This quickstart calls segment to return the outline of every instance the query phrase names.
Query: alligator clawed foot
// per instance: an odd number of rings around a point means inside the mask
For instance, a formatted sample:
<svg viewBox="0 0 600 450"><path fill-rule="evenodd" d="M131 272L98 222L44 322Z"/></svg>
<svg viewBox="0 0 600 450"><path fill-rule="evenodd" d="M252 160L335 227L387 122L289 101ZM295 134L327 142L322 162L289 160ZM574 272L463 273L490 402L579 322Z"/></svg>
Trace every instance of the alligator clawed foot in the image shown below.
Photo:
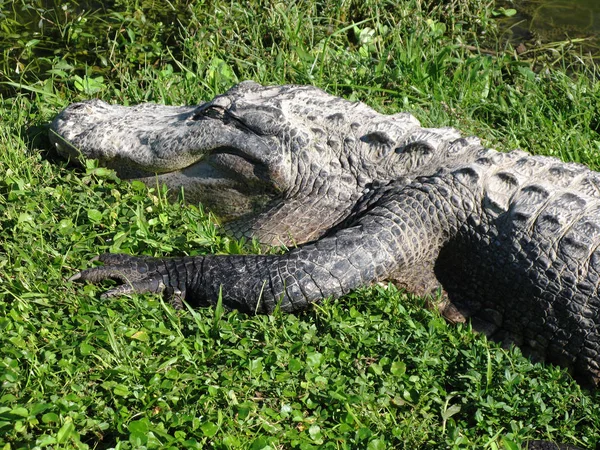
<svg viewBox="0 0 600 450"><path fill-rule="evenodd" d="M69 278L69 281L88 282L96 284L108 279L116 280L121 284L100 295L102 299L134 294L144 294L148 293L161 294L172 304L175 309L182 309L185 296L185 286L175 286L171 285L167 268L164 260L150 257L137 257L124 254L114 254L106 253L93 258L92 261L101 261L104 265L83 270Z"/></svg>

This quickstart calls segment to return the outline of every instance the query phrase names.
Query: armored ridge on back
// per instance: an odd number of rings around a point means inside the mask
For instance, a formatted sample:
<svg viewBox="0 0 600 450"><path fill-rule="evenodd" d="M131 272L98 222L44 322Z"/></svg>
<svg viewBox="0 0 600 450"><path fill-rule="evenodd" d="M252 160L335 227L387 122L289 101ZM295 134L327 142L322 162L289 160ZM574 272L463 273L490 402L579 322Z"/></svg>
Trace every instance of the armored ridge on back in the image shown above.
<svg viewBox="0 0 600 450"><path fill-rule="evenodd" d="M266 245L299 245L281 256L213 256L157 258L105 254L99 258L106 265L82 271L71 279L95 282L112 277L124 283L104 294L108 297L136 292L164 293L179 308L183 299L193 306L215 304L221 286L224 305L251 313L269 313L279 305L283 311L298 312L326 297L339 297L358 287L388 279L420 295L443 293L437 306L452 323L470 319L474 328L493 338L515 344L535 358L568 366L582 379L595 385L600 382L600 175L583 166L521 152L501 153L483 147L476 138L462 138L454 128L424 129L410 114L382 115L361 103L352 103L308 86L263 86L246 81L208 103L191 107L172 107L147 104L134 107L113 106L97 101L73 104L53 121L51 137L60 151L98 159L123 178L137 178L155 185L157 177L176 193L183 186L188 200L202 202L227 221L227 229L235 235L255 237Z"/></svg>

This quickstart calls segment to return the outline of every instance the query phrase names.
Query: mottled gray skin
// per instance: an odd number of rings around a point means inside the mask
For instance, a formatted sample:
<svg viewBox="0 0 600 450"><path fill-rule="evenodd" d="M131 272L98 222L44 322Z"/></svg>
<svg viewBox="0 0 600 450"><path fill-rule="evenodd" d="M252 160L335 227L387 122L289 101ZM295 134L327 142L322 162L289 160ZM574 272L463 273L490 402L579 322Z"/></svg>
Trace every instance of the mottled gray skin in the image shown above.
<svg viewBox="0 0 600 450"><path fill-rule="evenodd" d="M410 114L382 115L361 103L350 103L313 87L287 86L265 87L246 81L206 104L195 107L140 106L127 108L96 101L71 105L52 122L53 138L61 152L78 152L100 160L123 176L140 176L150 183L165 182L175 191L184 186L187 200L205 202L231 221L228 228L238 236L252 236L267 244L302 244L280 256L215 256L156 258L106 254L99 258L105 265L78 273L73 279L95 282L114 277L124 283L106 293L105 297L138 292L164 293L178 307L184 298L192 307L214 304L221 289L224 305L251 313L269 313L279 306L284 312L299 312L326 297L339 297L359 287L388 279L418 294L440 294L439 308L452 323L470 319L474 328L495 339L515 344L537 359L560 363L594 385L600 381L600 297L598 291L600 267L600 175L581 165L563 163L553 158L532 156L520 151L501 153L483 147L476 138L463 138L451 128L425 129Z"/></svg>

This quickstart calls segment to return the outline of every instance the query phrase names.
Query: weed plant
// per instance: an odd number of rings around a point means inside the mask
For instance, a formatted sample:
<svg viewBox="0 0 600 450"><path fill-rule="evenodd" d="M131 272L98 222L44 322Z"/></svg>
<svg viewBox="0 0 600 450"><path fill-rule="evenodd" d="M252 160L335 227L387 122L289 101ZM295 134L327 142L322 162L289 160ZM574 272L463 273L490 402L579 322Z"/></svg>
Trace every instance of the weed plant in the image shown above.
<svg viewBox="0 0 600 450"><path fill-rule="evenodd" d="M79 169L55 157L45 137L45 125L68 103L96 97L126 105L146 101L183 105L206 100L246 78L267 84L314 84L336 95L365 102L384 113L411 111L426 126L454 126L482 137L487 145L506 150L516 147L600 168L600 86L596 67L532 69L532 65L509 52L479 54L477 47L497 45L490 0L454 0L258 2L174 1L157 10L157 2L119 0L100 10L81 4L19 0L0 3L0 42L4 43L0 69L0 293L0 447L4 449L60 448L375 449L398 448L517 449L529 439L550 439L594 449L600 437L600 395L580 388L562 368L530 362L516 348L504 349L463 326L448 326L439 315L424 308L425 301L388 286L363 289L337 301L326 301L302 315L249 316L216 308L178 313L154 295L99 300L103 286L72 284L65 280L97 254L108 251L156 255L252 252L258 248L218 234L216 220L198 205L167 201L164 188L120 181L112 172L85 160Z"/></svg>

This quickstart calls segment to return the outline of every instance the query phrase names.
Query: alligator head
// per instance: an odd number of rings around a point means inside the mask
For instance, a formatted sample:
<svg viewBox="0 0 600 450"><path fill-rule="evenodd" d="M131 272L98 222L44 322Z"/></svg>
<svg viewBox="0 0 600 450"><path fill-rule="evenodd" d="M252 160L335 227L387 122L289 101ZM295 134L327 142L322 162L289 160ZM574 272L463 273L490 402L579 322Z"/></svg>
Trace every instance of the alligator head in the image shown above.
<svg viewBox="0 0 600 450"><path fill-rule="evenodd" d="M316 238L347 216L358 199L373 181L379 183L405 176L414 168L429 165L436 171L440 164L429 164L439 148L445 147L449 139L459 137L453 129L424 130L410 114L382 115L363 104L334 97L312 86L262 86L248 80L202 105L181 107L147 104L130 107L112 105L96 100L73 104L58 115L51 125L50 138L61 154L98 159L102 165L114 169L122 179L139 179L152 186L164 183L176 194L183 188L186 201L202 203L228 224L234 234L256 237L264 244L282 244L299 243Z"/></svg>

